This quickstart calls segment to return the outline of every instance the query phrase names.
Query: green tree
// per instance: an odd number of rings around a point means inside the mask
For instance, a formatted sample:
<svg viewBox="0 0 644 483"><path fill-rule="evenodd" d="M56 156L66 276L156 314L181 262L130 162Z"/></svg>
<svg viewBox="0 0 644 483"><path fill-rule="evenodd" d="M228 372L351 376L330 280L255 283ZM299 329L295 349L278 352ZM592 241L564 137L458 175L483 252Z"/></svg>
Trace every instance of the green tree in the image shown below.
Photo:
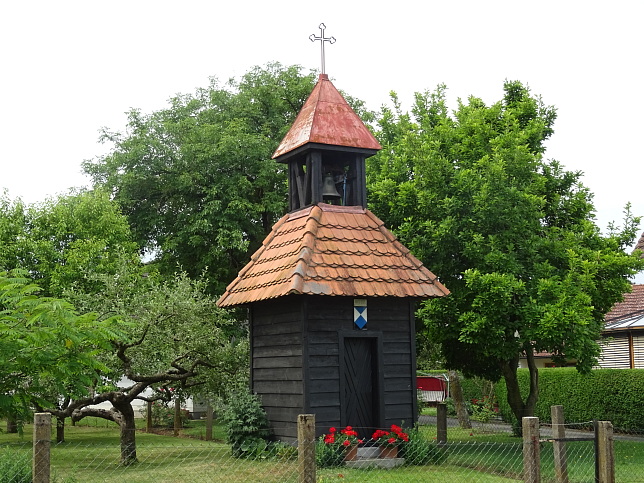
<svg viewBox="0 0 644 483"><path fill-rule="evenodd" d="M204 284L190 279L185 273L176 274L173 278L165 280L138 267L127 265L120 268L115 276L102 274L94 278L102 287L96 295L70 290L65 293L77 306L103 314L118 314L126 324L126 336L113 340L111 350L104 352L97 357L107 369L100 380L95 382L92 396L74 398L64 407L45 408L58 417L79 420L89 415L117 422L121 433L121 462L126 465L137 461L133 401L170 400L176 392L189 396L197 389L201 392L222 392L239 380L248 380L248 347L245 338L239 341L230 338L228 330L234 322L228 313L216 307L215 299L204 293ZM113 406L110 410L93 407L107 401Z"/></svg>
<svg viewBox="0 0 644 483"><path fill-rule="evenodd" d="M137 243L153 255L162 273L171 274L179 267L195 279L206 271L211 293L221 293L260 245L275 221L285 212L287 195L285 169L271 160L271 156L310 93L314 82L314 74L303 75L299 66L284 67L279 64L269 64L264 68L254 67L238 81L231 79L224 85L213 79L209 87L197 90L194 95L182 95L171 98L169 107L147 115L135 109L129 112L126 134L104 131L101 140L113 143L113 149L106 155L84 163L84 170L92 176L95 185L109 190L128 218Z"/></svg>
<svg viewBox="0 0 644 483"><path fill-rule="evenodd" d="M137 245L133 241L127 219L121 214L118 205L103 191L81 191L52 198L40 204L26 205L19 200L10 201L5 195L0 200L0 269L7 270L18 268L28 271L46 295L59 297L73 284L78 288L90 293L96 291L87 275L91 273L115 273L116 267L124 261L138 263Z"/></svg>
<svg viewBox="0 0 644 483"><path fill-rule="evenodd" d="M472 96L450 115L445 102L445 86L416 96L412 114L402 112L394 94L394 109L384 108L379 121L382 152L370 159L368 184L372 209L441 280L452 292L449 297L426 301L419 313L433 339L441 343L447 367L493 380L504 377L508 388L508 401L517 419L533 414L538 392L534 353L551 352L557 362L574 358L580 371L589 371L596 362L604 314L630 289L629 279L643 264L623 250L636 235L637 220L627 210L624 227L603 236L594 221L592 194L580 183L581 173L566 171L558 162L543 160L544 143L552 134L556 112L518 82L505 82L503 100L489 106ZM520 356L526 357L532 380L529 394L523 399L515 376Z"/></svg>
<svg viewBox="0 0 644 483"><path fill-rule="evenodd" d="M111 348L110 340L120 336L118 320L112 317L100 320L95 313L79 314L68 301L40 295L38 286L31 282L24 271L0 272L0 388L0 414L4 416L23 417L29 413L34 405L49 404L49 394L63 394L79 397L87 396L90 388L107 368L97 357L103 350Z"/></svg>
<svg viewBox="0 0 644 483"><path fill-rule="evenodd" d="M26 205L19 200L10 200L5 193L0 199L0 270L19 269L26 270L39 286L43 295L59 297L73 285L76 290L94 293L100 288L88 275L100 273L114 274L117 266L122 263L140 264L136 246L133 242L128 223L116 204L110 200L106 193L98 191L78 191L51 198L42 203ZM75 393L65 389L65 384L50 374L49 379L38 386L30 384L31 395L41 401L47 400L61 409L67 405ZM64 419L57 420L57 441L64 441Z"/></svg>

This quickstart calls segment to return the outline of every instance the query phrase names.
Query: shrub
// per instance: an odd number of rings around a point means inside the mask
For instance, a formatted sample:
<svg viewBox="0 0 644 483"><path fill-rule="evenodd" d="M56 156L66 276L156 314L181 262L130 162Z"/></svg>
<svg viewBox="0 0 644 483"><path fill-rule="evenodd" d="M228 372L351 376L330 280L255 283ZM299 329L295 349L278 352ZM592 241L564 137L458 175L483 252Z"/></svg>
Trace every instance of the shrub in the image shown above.
<svg viewBox="0 0 644 483"><path fill-rule="evenodd" d="M449 416L456 416L457 414L455 404L453 398L449 398L445 399L446 409L448 417ZM468 413L469 414L473 413L472 412L471 404L469 400L465 400L464 403L466 409Z"/></svg>
<svg viewBox="0 0 644 483"><path fill-rule="evenodd" d="M297 460L298 456L298 447L285 443L279 442L273 442L269 444L270 452L271 456L276 459L281 460L289 461L293 460Z"/></svg>
<svg viewBox="0 0 644 483"><path fill-rule="evenodd" d="M342 465L344 460L345 450L343 446L325 443L325 437L323 434L316 442L316 465L320 468L336 467Z"/></svg>
<svg viewBox="0 0 644 483"><path fill-rule="evenodd" d="M233 456L240 458L256 457L267 449L267 441L271 434L268 419L262 407L259 396L252 394L248 391L234 392L227 398L227 402L222 413L222 418L226 427L227 442L231 444Z"/></svg>
<svg viewBox="0 0 644 483"><path fill-rule="evenodd" d="M498 412L498 407L495 406L494 398L492 398L485 396L480 399L472 399L470 408L471 412L471 419L482 422L488 422L492 419L496 417Z"/></svg>
<svg viewBox="0 0 644 483"><path fill-rule="evenodd" d="M416 426L412 429L408 431L409 440L400 446L399 455L405 459L405 464L410 465L415 465L438 464L444 460L445 456L444 452L439 448L435 442L426 439Z"/></svg>
<svg viewBox="0 0 644 483"><path fill-rule="evenodd" d="M539 397L535 414L541 421L550 422L550 407L554 405L563 405L566 422L582 422L596 419L611 421L616 429L628 431L644 431L644 411L642 411L642 394L644 394L644 369L596 369L587 374L579 374L575 368L550 368L539 370ZM507 401L507 390L504 382L500 381L496 386L496 395L501 415L507 422L516 423ZM517 373L523 398L527 395L529 386L529 374L527 369L519 369Z"/></svg>
<svg viewBox="0 0 644 483"><path fill-rule="evenodd" d="M174 426L174 402L171 406L167 402L161 401L154 401L152 404L152 423L154 427L173 428ZM191 417L190 413L186 408L181 408L180 413L181 427L187 427ZM140 409L141 414L145 419L147 416L147 404Z"/></svg>
<svg viewBox="0 0 644 483"><path fill-rule="evenodd" d="M0 453L0 481L4 482L19 483L32 483L32 460L30 452L17 452L6 449Z"/></svg>

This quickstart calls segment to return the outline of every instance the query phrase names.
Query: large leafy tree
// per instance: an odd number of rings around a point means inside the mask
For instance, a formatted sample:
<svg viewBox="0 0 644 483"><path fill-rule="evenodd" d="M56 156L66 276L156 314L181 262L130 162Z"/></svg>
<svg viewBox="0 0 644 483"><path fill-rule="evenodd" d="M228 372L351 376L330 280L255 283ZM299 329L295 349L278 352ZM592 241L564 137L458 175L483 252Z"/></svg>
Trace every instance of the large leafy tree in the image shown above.
<svg viewBox="0 0 644 483"><path fill-rule="evenodd" d="M39 287L32 282L24 271L0 272L0 389L0 415L20 418L29 413L33 407L49 403L51 394L63 394L76 397L88 396L89 389L107 368L97 357L103 351L111 348L110 341L121 336L118 320L112 317L101 320L93 313L79 314L69 302L56 298L41 296Z"/></svg>
<svg viewBox="0 0 644 483"><path fill-rule="evenodd" d="M369 161L369 195L372 208L401 239L450 288L451 296L426 302L419 313L431 336L441 344L448 367L493 380L504 378L508 388L508 401L516 418L532 415L538 396L538 373L534 359L535 352L550 352L556 360L574 359L580 371L589 371L596 362L604 314L630 289L629 279L642 264L636 257L626 254L624 248L634 238L637 221L627 212L624 227L603 236L594 221L592 194L580 183L581 173L567 171L557 162L543 159L544 143L552 134L556 112L518 82L505 82L503 100L488 106L473 96L450 114L446 106L444 85L433 92L417 94L411 114L402 112L394 95L394 108L382 109L379 134L384 150ZM530 394L521 396L516 376L518 361L526 356L531 376Z"/></svg>
<svg viewBox="0 0 644 483"><path fill-rule="evenodd" d="M91 273L115 273L117 267L123 262L138 263L137 245L133 241L127 220L121 213L117 204L111 201L107 193L99 191L82 191L61 195L33 205L26 205L19 200L11 200L5 195L0 198L0 270L22 269L27 270L40 287L45 295L60 297L67 288L74 284L77 288L89 292L97 290L87 275Z"/></svg>
<svg viewBox="0 0 644 483"><path fill-rule="evenodd" d="M194 95L182 95L172 98L167 108L148 114L135 110L128 113L127 133L103 132L102 140L113 143L111 152L84 164L85 171L93 177L95 185L107 188L126 214L137 242L152 255L163 273L173 273L179 266L194 278L206 271L212 293L220 293L249 259L250 254L257 249L273 224L286 208L286 179L283 167L271 161L271 156L313 88L314 74L302 74L301 68L270 64L263 68L253 68L239 80L232 79L222 86L215 78L207 88L198 89Z"/></svg>
<svg viewBox="0 0 644 483"><path fill-rule="evenodd" d="M60 418L71 417L75 421L91 415L113 421L119 425L121 436L121 463L129 464L137 460L133 401L168 400L173 392L179 391L183 394L221 392L237 381L246 381L248 373L247 346L245 339L237 341L230 337L227 329L234 323L228 313L216 307L215 299L204 292L204 283L190 280L184 272L162 280L156 274L144 271L137 267L123 266L114 276L102 274L94 278L102 288L96 295L69 290L65 293L78 307L105 315L118 314L125 324L123 329L126 336L111 340L111 349L98 355L97 359L107 368L100 379L95 381L93 395L71 398L64 407L45 408ZM108 410L95 406L108 401L112 407Z"/></svg>
<svg viewBox="0 0 644 483"><path fill-rule="evenodd" d="M66 195L32 206L0 197L0 269L19 267L43 286L42 295L55 295L59 298L37 298L33 286L11 281L4 283L0 309L4 300L12 303L0 329L7 337L1 341L7 371L0 379L9 402L22 401L22 405L3 403L5 414L18 416L21 408L34 406L58 416L58 439L62 441L65 417L80 418L90 415L106 418L120 424L122 459L125 464L136 460L132 401L167 396L169 391L152 393L145 390L173 386L190 395L198 387L200 393L219 393L235 382L248 378L247 345L244 336L234 341L232 334L244 334L204 291L204 283L190 280L185 274L174 274L161 278L154 269L141 263L126 219L105 192L93 191ZM97 332L110 321L113 315L122 321L119 332ZM99 315L76 316L69 300L82 311ZM102 402L111 402L112 411L93 407ZM15 369L30 357L36 369L27 364L23 370ZM72 330L87 330L85 339ZM60 368L55 366L56 357L60 359Z"/></svg>

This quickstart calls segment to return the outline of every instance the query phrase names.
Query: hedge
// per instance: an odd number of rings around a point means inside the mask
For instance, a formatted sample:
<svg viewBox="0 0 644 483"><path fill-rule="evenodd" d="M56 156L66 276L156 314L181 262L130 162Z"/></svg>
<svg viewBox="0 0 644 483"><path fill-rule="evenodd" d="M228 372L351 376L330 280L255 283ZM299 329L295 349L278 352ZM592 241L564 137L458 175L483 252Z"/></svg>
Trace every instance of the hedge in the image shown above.
<svg viewBox="0 0 644 483"><path fill-rule="evenodd" d="M549 422L551 418L550 409L551 405L563 405L565 421L571 423L592 421L593 419L611 421L616 429L624 431L644 431L644 369L597 369L586 375L579 374L575 368L548 368L539 370L539 396L535 414L541 421ZM515 419L510 410L507 400L506 383L502 380L495 385L495 394L503 420L511 422ZM527 369L518 369L518 378L522 395L525 401L529 387L529 373Z"/></svg>

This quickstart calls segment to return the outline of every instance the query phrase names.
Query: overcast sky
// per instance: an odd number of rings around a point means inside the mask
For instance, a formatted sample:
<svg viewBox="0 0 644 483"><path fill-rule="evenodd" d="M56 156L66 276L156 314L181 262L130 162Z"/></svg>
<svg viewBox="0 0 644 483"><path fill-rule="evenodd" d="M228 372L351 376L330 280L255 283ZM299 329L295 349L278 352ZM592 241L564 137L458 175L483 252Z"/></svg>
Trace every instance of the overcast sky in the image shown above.
<svg viewBox="0 0 644 483"><path fill-rule="evenodd" d="M610 220L621 220L623 206L630 201L636 214L644 215L642 134L644 130L644 107L642 65L644 2L616 0L609 2L560 0L524 1L408 1L385 2L335 1L225 1L184 0L180 2L137 0L86 1L26 0L1 2L0 13L1 76L0 90L3 100L0 115L0 188L8 188L10 197L32 203L88 182L80 172L80 163L106 151L97 141L100 127L123 130L128 109L137 107L146 112L164 107L171 96L207 86L210 75L225 80L273 60L315 69L320 67L319 44L308 41L309 34L319 35L318 24L326 23L326 34L338 40L326 49L326 70L338 88L365 101L372 110L387 102L389 92L395 90L408 108L413 93L446 83L452 109L458 99L474 95L491 104L501 98L504 79L522 81L559 111L554 136L548 143L547 157L559 160L567 169L584 171L583 181L595 194L598 224L603 230Z"/></svg>

